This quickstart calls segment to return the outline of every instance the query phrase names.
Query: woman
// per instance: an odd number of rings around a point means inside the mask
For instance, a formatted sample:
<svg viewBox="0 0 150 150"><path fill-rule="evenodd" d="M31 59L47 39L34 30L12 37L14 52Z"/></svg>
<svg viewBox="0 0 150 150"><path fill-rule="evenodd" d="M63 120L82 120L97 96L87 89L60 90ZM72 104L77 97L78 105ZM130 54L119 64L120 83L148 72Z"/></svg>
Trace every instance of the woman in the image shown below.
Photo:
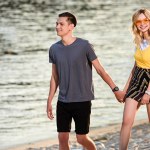
<svg viewBox="0 0 150 150"><path fill-rule="evenodd" d="M123 119L120 136L120 150L127 150L128 145L130 136L131 129L133 124L136 112L140 106L146 104L147 106L147 111L150 122L150 81L150 31L150 11L146 9L141 9L139 10L133 14L132 21L132 29L134 36L134 40L136 47L135 55L134 56L135 60L135 64L132 70L129 78L124 89L126 93L124 100L125 102L123 117Z"/></svg>

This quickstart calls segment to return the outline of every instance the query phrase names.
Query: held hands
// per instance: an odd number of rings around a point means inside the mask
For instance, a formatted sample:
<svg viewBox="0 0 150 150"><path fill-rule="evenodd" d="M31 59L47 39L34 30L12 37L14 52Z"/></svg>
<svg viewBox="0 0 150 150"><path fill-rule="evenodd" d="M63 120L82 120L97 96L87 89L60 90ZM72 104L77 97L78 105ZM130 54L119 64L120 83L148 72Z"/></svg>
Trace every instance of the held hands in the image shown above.
<svg viewBox="0 0 150 150"><path fill-rule="evenodd" d="M119 91L116 91L114 92L115 96L118 101L118 102L122 103L123 102L124 104L124 98L126 93L123 91L117 90Z"/></svg>
<svg viewBox="0 0 150 150"><path fill-rule="evenodd" d="M48 103L47 104L47 117L51 120L54 118L52 110L52 105Z"/></svg>

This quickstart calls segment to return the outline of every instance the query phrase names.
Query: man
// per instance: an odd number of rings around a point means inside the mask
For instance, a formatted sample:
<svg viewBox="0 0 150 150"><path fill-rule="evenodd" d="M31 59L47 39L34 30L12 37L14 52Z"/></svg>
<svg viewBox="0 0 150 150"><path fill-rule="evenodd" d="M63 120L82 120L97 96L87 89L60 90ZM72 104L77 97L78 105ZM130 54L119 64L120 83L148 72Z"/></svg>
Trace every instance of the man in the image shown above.
<svg viewBox="0 0 150 150"><path fill-rule="evenodd" d="M105 71L99 62L97 58L91 45L88 41L73 36L73 30L77 24L76 17L72 14L68 12L63 12L65 13L60 14L56 23L56 29L57 35L61 37L61 40L51 46L49 52L49 60L52 64L52 73L50 83L50 89L47 104L47 115L50 120L54 118L52 111L52 100L56 91L59 85L59 92L57 106L57 127L59 143L59 150L69 150L69 143L68 145L69 138L69 134L71 127L71 122L73 117L75 123L75 129L77 141L85 148L88 150L96 150L95 144L87 135L89 131L90 118L91 108L91 102L94 98L94 95L92 81L92 64L97 72L102 78L110 87L114 92L114 93L119 102L123 99L124 93L119 90L110 77Z"/></svg>

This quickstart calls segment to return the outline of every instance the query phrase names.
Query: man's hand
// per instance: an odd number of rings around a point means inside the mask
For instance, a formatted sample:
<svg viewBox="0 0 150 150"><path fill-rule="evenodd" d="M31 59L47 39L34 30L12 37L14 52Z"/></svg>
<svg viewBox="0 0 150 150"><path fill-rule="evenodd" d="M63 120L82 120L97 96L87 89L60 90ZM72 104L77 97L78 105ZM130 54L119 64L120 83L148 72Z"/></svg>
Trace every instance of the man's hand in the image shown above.
<svg viewBox="0 0 150 150"><path fill-rule="evenodd" d="M54 118L52 110L52 105L48 103L47 106L47 117L51 120Z"/></svg>
<svg viewBox="0 0 150 150"><path fill-rule="evenodd" d="M120 91L116 91L114 92L116 99L119 100L117 101L121 103L124 102L124 97L126 93L123 91L122 91L118 90Z"/></svg>
<svg viewBox="0 0 150 150"><path fill-rule="evenodd" d="M150 103L150 96L148 94L144 94L141 100L141 103L142 105Z"/></svg>

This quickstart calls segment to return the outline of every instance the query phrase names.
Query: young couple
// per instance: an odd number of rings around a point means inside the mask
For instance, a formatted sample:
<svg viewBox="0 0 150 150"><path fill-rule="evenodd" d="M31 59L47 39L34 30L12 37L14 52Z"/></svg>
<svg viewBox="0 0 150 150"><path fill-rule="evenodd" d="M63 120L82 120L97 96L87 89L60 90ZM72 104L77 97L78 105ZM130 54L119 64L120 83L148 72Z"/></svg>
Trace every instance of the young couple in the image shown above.
<svg viewBox="0 0 150 150"><path fill-rule="evenodd" d="M150 77L150 12L146 9L141 9L134 13L132 21L132 28L134 35L134 41L136 46L135 57L135 64L132 70L129 78L127 82L123 91L120 91L109 75L106 72L100 63L97 57L91 44L86 40L79 38L73 36L73 31L77 24L76 18L72 13L66 12L59 14L58 18L56 22L56 29L57 35L61 37L61 40L51 46L49 50L49 62L52 63L52 73L50 83L50 87L49 94L47 102L47 114L48 118L52 120L54 117L52 109L52 101L55 94L58 86L59 86L59 91L57 105L56 115L58 136L59 142L59 150L69 150L69 133L71 129L71 123L73 118L75 124L75 129L77 141L87 150L96 150L96 147L94 143L88 136L90 122L91 106L91 102L94 98L94 92L92 80L92 65L101 77L109 86L114 94L116 98L120 103L125 102L122 126L121 130L120 139L120 150L127 150L131 130L134 120L136 112L140 106L140 105L145 104L147 105L147 111L150 119L150 106L149 102L150 98L150 83L149 85Z"/></svg>

